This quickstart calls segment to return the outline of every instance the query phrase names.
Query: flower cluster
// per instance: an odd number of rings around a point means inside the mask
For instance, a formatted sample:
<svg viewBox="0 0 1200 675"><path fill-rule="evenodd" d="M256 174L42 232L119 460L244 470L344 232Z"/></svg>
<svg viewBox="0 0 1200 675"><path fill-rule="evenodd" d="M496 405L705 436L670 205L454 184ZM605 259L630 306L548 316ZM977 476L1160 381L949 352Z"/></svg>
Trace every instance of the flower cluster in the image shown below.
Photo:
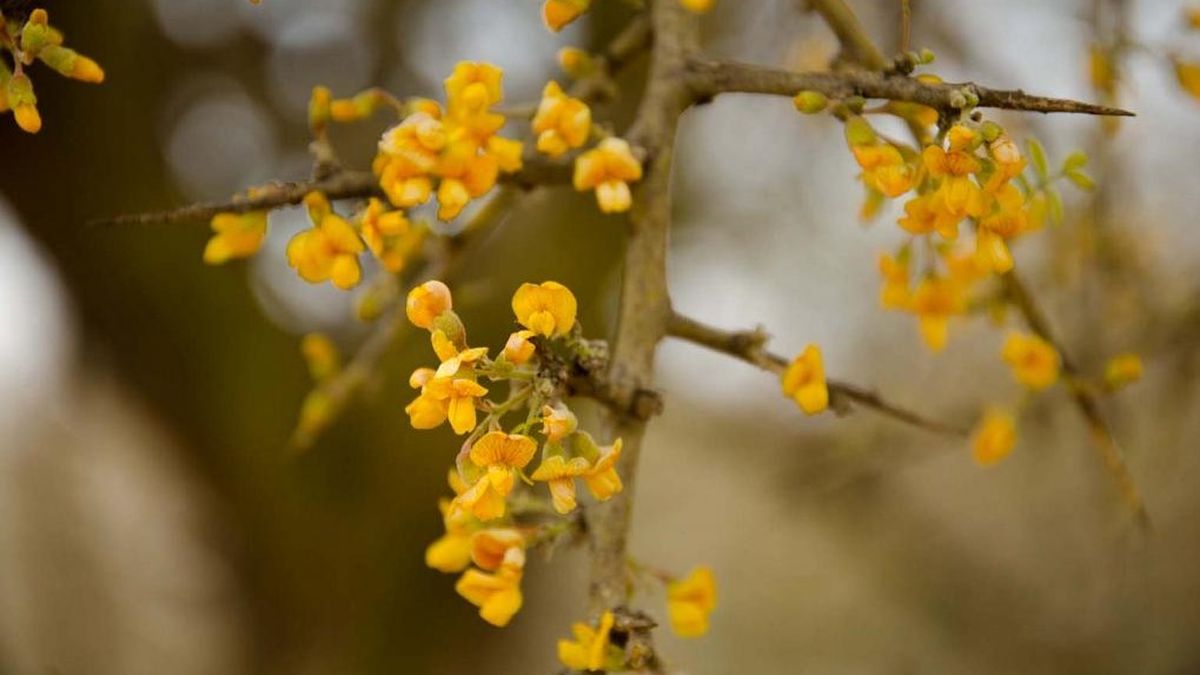
<svg viewBox="0 0 1200 675"><path fill-rule="evenodd" d="M936 136L928 132L939 121L937 111L917 104L890 102L869 112L895 115L915 129L923 144L918 149L879 134L867 119L862 99L831 102L819 92L801 91L794 98L795 109L809 115L831 110L845 121L845 136L867 194L863 216L871 219L889 199L903 199L903 212L895 223L908 236L896 251L881 255L878 264L882 282L878 299L881 307L914 315L923 341L931 351L941 351L948 342L951 320L980 308L996 310L994 316L1001 319L1006 293L980 292L984 282L1012 272L1015 262L1010 246L1015 239L1041 228L1046 221L1062 221L1062 202L1055 185L1062 178L1085 190L1094 186L1084 170L1087 159L1081 152L1069 155L1055 173L1050 171L1043 148L1030 139L1027 157L1000 126L971 111L973 91L962 91L964 111L957 121L942 123ZM1055 347L1040 336L1012 332L1000 352L1018 382L1033 391L1045 390L1059 380L1062 359ZM783 392L809 414L825 409L828 397L818 352L811 346L791 363L782 375ZM974 457L982 465L996 464L1012 450L1016 440L1014 415L996 407L985 412L971 437ZM1135 370L1131 360L1114 366L1113 382L1121 382ZM927 63L932 59L922 56L914 62ZM922 75L917 78L928 81L934 76Z"/></svg>
<svg viewBox="0 0 1200 675"><path fill-rule="evenodd" d="M306 282L317 283L328 281L336 287L345 290L355 287L362 278L361 254L368 250L385 270L396 274L417 253L428 231L424 224L410 222L402 211L389 209L381 200L372 198L349 219L338 214L323 192L311 192L303 200L313 227L297 234L288 243L286 254L289 263ZM268 229L267 211L249 211L244 213L219 212L210 222L214 232L204 251L203 260L209 264L221 264L230 260L252 256L260 249ZM248 194L252 199L258 191L252 189Z"/></svg>
<svg viewBox="0 0 1200 675"><path fill-rule="evenodd" d="M488 63L460 62L444 83L447 99L445 108L431 100L418 100L411 105L414 111L385 133L379 143L373 168L388 199L397 208L409 208L424 203L436 192L439 219L450 220L457 216L471 200L482 196L495 187L499 174L517 172L522 166L522 143L497 135L507 118L491 109L502 100L502 70Z"/></svg>
<svg viewBox="0 0 1200 675"><path fill-rule="evenodd" d="M542 498L519 486L546 483L550 497L545 510L565 516L577 507L576 479L582 480L596 501L605 501L623 489L616 466L621 454L621 439L603 447L582 430L551 375L543 372L544 362L562 363L586 347L577 328L577 301L569 289L558 283L524 284L513 294L512 309L521 328L511 334L498 357L490 359L487 348L468 346L465 327L454 309L450 289L440 281L428 281L412 289L405 303L409 322L428 331L439 366L414 370L409 382L420 394L405 408L413 428L432 429L448 422L454 433L467 436L450 477L454 496L441 505L446 533L427 550L427 564L445 572L463 571L471 559L477 567L466 571L456 587L463 597L480 607L480 615L491 624L504 626L521 605L519 583L528 539L543 535L545 526L522 525L523 507ZM510 383L510 395L503 401L490 401L482 381ZM505 416L525 410L524 421L505 430ZM541 459L530 476L525 472L537 454Z"/></svg>
<svg viewBox="0 0 1200 675"><path fill-rule="evenodd" d="M40 8L32 11L24 23L0 13L0 48L7 51L12 61L11 68L4 57L0 55L0 113L12 111L19 127L29 133L36 133L41 129L42 123L32 82L24 69L37 60L66 77L88 83L102 83L105 73L95 61L63 45L64 37L61 31L50 24L47 11Z"/></svg>

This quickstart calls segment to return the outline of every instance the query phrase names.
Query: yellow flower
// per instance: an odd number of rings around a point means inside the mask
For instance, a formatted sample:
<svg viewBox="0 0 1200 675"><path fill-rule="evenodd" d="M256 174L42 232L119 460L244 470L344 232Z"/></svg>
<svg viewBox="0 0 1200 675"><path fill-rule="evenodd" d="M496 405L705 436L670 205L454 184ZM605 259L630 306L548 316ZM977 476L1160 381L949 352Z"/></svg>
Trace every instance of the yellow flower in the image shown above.
<svg viewBox="0 0 1200 675"><path fill-rule="evenodd" d="M709 616L716 606L716 589L714 576L710 568L702 566L696 568L684 579L670 582L667 586L667 604L672 630L681 637L689 638L698 637L706 633L709 627Z"/></svg>
<svg viewBox="0 0 1200 675"><path fill-rule="evenodd" d="M1134 353L1125 353L1113 357L1106 363L1104 378L1106 386L1111 390L1115 390L1141 379L1143 372L1143 365L1139 356Z"/></svg>
<svg viewBox="0 0 1200 675"><path fill-rule="evenodd" d="M419 429L433 429L448 419L455 433L461 435L474 429L477 420L475 404L477 398L487 395L487 390L475 381L473 372L468 371L466 376L458 376L462 360L456 357L443 362L436 372L430 375L428 369L418 369L410 379L410 385L421 388L421 394L405 408L413 427ZM467 350L473 354L480 350Z"/></svg>
<svg viewBox="0 0 1200 675"><path fill-rule="evenodd" d="M610 611L604 611L596 629L587 624L577 623L572 625L573 640L559 639L557 647L559 661L568 668L581 671L619 671L624 669L624 651L609 642L616 616Z"/></svg>
<svg viewBox="0 0 1200 675"><path fill-rule="evenodd" d="M455 573L466 569L472 560L473 542L473 522L467 514L461 512L455 513L450 506L450 500L444 499L438 501L446 533L427 547L425 554L425 561L427 566L445 573ZM450 485L457 495L462 486L456 470L451 469L448 476Z"/></svg>
<svg viewBox="0 0 1200 675"><path fill-rule="evenodd" d="M473 112L479 112L502 101L502 83L503 71L493 64L464 61L458 63L450 76L445 80L444 85L447 96L447 104L449 108L461 108Z"/></svg>
<svg viewBox="0 0 1200 675"><path fill-rule="evenodd" d="M599 455L593 460L589 469L581 476L593 497L600 501L605 501L623 490L623 484L616 469L622 450L622 438L617 438L611 446L599 448ZM588 441L595 443L581 431L576 438L584 438Z"/></svg>
<svg viewBox="0 0 1200 675"><path fill-rule="evenodd" d="M972 145L975 143L978 137L977 133L969 127L961 124L955 124L949 130L946 135L948 148L952 151L965 151L970 150Z"/></svg>
<svg viewBox="0 0 1200 675"><path fill-rule="evenodd" d="M948 323L951 316L962 314L965 310L966 305L961 286L950 279L936 278L925 278L917 287L912 296L909 308L918 318L920 333L927 346L934 352L940 351L945 347L948 337Z"/></svg>
<svg viewBox="0 0 1200 675"><path fill-rule="evenodd" d="M591 468L589 462L581 457L567 458L562 455L553 455L545 458L531 476L531 480L547 482L552 499L553 506L558 513L565 514L571 512L577 506L575 479L584 476Z"/></svg>
<svg viewBox="0 0 1200 675"><path fill-rule="evenodd" d="M312 192L304 198L315 226L294 236L287 246L287 255L290 265L296 269L302 278L311 283L317 283L328 280L336 287L345 290L354 287L361 280L361 268L356 256L364 250L363 242L350 224L331 210L328 200L320 192Z"/></svg>
<svg viewBox="0 0 1200 675"><path fill-rule="evenodd" d="M500 496L507 496L512 489L515 480L514 472L524 468L531 461L536 449L536 444L530 437L519 434L507 434L501 431L491 431L474 443L469 452L470 459L478 467L486 469L487 473L481 480L486 480Z"/></svg>
<svg viewBox="0 0 1200 675"><path fill-rule="evenodd" d="M95 61L68 48L59 45L49 44L38 52L37 57L47 65L61 74L68 77L82 82L99 84L103 82L105 78L104 71Z"/></svg>
<svg viewBox="0 0 1200 675"><path fill-rule="evenodd" d="M865 185L891 198L897 197L910 189L913 184L914 172L913 167L906 163L898 149L890 143L854 145L851 149L856 160L863 170L862 179Z"/></svg>
<svg viewBox="0 0 1200 675"><path fill-rule="evenodd" d="M537 150L551 157L559 157L569 149L581 147L587 139L591 128L591 112L587 104L578 99L569 97L555 81L549 81L543 91L543 96L532 122L532 130L537 136Z"/></svg>
<svg viewBox="0 0 1200 675"><path fill-rule="evenodd" d="M987 191L995 191L1000 185L1021 173L1025 166L1025 162L1017 145L1007 135L1000 135L989 144L989 152L995 163L996 170L989 179L986 187Z"/></svg>
<svg viewBox="0 0 1200 675"><path fill-rule="evenodd" d="M951 222L955 225L965 217L978 217L983 211L985 204L982 190L970 177L980 169L979 161L972 155L962 150L952 150L948 152L935 145L926 147L922 154L924 164L931 176L941 179L938 186L930 196L929 206L940 219ZM948 225L940 224L937 229L946 237Z"/></svg>
<svg viewBox="0 0 1200 675"><path fill-rule="evenodd" d="M535 333L547 337L556 337L564 335L572 329L576 322L577 302L572 292L560 283L552 281L546 281L539 285L528 283L522 284L514 294L511 305L518 322Z"/></svg>
<svg viewBox="0 0 1200 675"><path fill-rule="evenodd" d="M250 257L260 249L267 231L267 211L253 211L241 214L221 213L212 218L211 227L215 233L207 243L203 255L204 262L211 265L221 264L231 259Z"/></svg>
<svg viewBox="0 0 1200 675"><path fill-rule="evenodd" d="M480 608L479 615L491 625L498 627L506 626L522 605L523 601L520 585L525 559L524 550L518 547L508 548L498 570L492 574L475 569L468 569L456 584L455 589L462 597Z"/></svg>
<svg viewBox="0 0 1200 675"><path fill-rule="evenodd" d="M379 154L373 164L373 168L388 199L395 207L407 208L427 202L432 193L432 181L429 174L437 167L440 154L447 142L447 133L444 123L439 119L440 108L430 108L436 115L423 110L409 115L398 125L385 132L379 143Z"/></svg>
<svg viewBox="0 0 1200 675"><path fill-rule="evenodd" d="M506 359L513 364L520 365L529 361L532 357L535 351L535 346L530 339L536 333L528 330L521 330L511 333L503 349L503 354Z"/></svg>
<svg viewBox="0 0 1200 675"><path fill-rule="evenodd" d="M418 327L429 329L437 318L452 307L452 298L450 290L442 281L431 280L414 287L409 293L406 300L406 314L411 323Z"/></svg>
<svg viewBox="0 0 1200 675"><path fill-rule="evenodd" d="M880 294L880 305L886 309L902 309L907 306L909 299L909 273L907 261L902 262L895 257L884 254L879 257L879 269L883 279L883 283Z"/></svg>
<svg viewBox="0 0 1200 675"><path fill-rule="evenodd" d="M475 428L477 419L475 406L476 399L487 394L487 390L472 379L457 377L439 377L431 380L425 387L422 396L427 395L438 401L444 401L446 405L447 417L454 432L460 435L467 433Z"/></svg>
<svg viewBox="0 0 1200 675"><path fill-rule="evenodd" d="M606 213L622 212L631 208L632 196L628 183L640 180L642 176L642 165L634 155L628 143L620 138L611 137L603 140L595 148L584 153L576 159L574 170L573 183L577 191L595 190L598 203L601 210Z"/></svg>
<svg viewBox="0 0 1200 675"><path fill-rule="evenodd" d="M466 569L470 561L470 536L455 532L448 532L428 546L425 553L425 562L427 566L444 573L455 573Z"/></svg>
<svg viewBox="0 0 1200 675"><path fill-rule="evenodd" d="M680 4L688 10L698 14L707 13L712 7L714 3L714 0L680 0Z"/></svg>
<svg viewBox="0 0 1200 675"><path fill-rule="evenodd" d="M561 441L577 429L578 423L576 416L564 405L558 404L554 406L544 405L541 411L542 417L543 432L549 441L554 442Z"/></svg>
<svg viewBox="0 0 1200 675"><path fill-rule="evenodd" d="M789 365L781 377L782 394L793 399L798 406L807 414L812 415L820 413L827 408L829 397L825 376L821 351L818 345L809 344Z"/></svg>
<svg viewBox="0 0 1200 675"><path fill-rule="evenodd" d="M542 16L544 24L552 31L557 32L588 10L591 0L546 0L542 9Z"/></svg>
<svg viewBox="0 0 1200 675"><path fill-rule="evenodd" d="M1027 387L1036 390L1044 389L1054 384L1058 379L1060 367L1060 356L1053 346L1039 336L1010 332L1002 349L1002 357L1010 366L1016 379Z"/></svg>
<svg viewBox="0 0 1200 675"><path fill-rule="evenodd" d="M1105 45L1094 44L1089 47L1089 73L1091 84L1096 90L1110 95L1116 91L1116 70L1113 66L1110 51Z"/></svg>
<svg viewBox="0 0 1200 675"><path fill-rule="evenodd" d="M318 382L326 380L336 374L340 368L340 357L336 345L324 334L315 332L304 335L301 341L301 350L313 379Z"/></svg>
<svg viewBox="0 0 1200 675"><path fill-rule="evenodd" d="M524 145L521 141L496 136L492 136L487 140L485 152L494 160L500 172L507 173L512 173L520 170L524 164L522 156Z"/></svg>
<svg viewBox="0 0 1200 675"><path fill-rule="evenodd" d="M510 528L490 528L475 532L470 539L470 560L481 569L492 571L500 569L509 550L513 548L523 549L526 541L520 531Z"/></svg>
<svg viewBox="0 0 1200 675"><path fill-rule="evenodd" d="M907 232L917 235L923 235L936 232L947 239L952 240L957 237L958 224L961 218L943 210L940 206L940 202L935 202L937 192L931 192L916 196L907 201L904 206L905 215L898 219L898 224Z"/></svg>
<svg viewBox="0 0 1200 675"><path fill-rule="evenodd" d="M1200 100L1200 63L1194 62L1189 62L1178 59L1174 59L1173 64L1178 83L1189 95L1196 99Z"/></svg>
<svg viewBox="0 0 1200 675"><path fill-rule="evenodd" d="M560 49L556 55L559 66L569 77L580 78L588 75L594 70L595 64L590 54L581 48L567 46Z"/></svg>
<svg viewBox="0 0 1200 675"><path fill-rule="evenodd" d="M459 346L454 343L441 328L433 328L431 332L431 342L433 350L449 373L457 372L461 364L471 364L486 356L488 348L484 347L459 349ZM452 362L452 365L444 365Z"/></svg>
<svg viewBox="0 0 1200 675"><path fill-rule="evenodd" d="M36 106L37 98L34 92L31 80L23 72L7 78L5 85L5 104L12 109L16 122L21 129L28 133L38 133L42 125L40 114ZM0 69L6 66L0 65Z"/></svg>
<svg viewBox="0 0 1200 675"><path fill-rule="evenodd" d="M379 199L371 198L359 218L362 236L368 248L385 269L393 274L402 270L407 261L419 248L424 238L425 232L423 228L413 228L403 212L398 210L389 210Z"/></svg>
<svg viewBox="0 0 1200 675"><path fill-rule="evenodd" d="M1016 441L1015 422L1011 414L997 409L989 409L985 414L973 433L971 442L973 458L981 466L991 466L1001 461L1011 453Z"/></svg>

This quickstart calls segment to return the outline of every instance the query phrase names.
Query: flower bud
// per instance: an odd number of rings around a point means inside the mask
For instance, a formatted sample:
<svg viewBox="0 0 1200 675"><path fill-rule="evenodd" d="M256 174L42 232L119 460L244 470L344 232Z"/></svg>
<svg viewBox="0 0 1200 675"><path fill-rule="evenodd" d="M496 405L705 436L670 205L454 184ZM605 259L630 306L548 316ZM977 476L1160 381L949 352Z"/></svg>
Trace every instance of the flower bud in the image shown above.
<svg viewBox="0 0 1200 675"><path fill-rule="evenodd" d="M406 313L411 323L419 327L429 329L437 318L452 307L452 299L450 290L442 281L432 280L416 286L409 292L406 302Z"/></svg>
<svg viewBox="0 0 1200 675"><path fill-rule="evenodd" d="M819 92L806 90L798 93L793 99L794 106L800 112L804 114L815 114L821 112L827 107L828 101L824 94Z"/></svg>

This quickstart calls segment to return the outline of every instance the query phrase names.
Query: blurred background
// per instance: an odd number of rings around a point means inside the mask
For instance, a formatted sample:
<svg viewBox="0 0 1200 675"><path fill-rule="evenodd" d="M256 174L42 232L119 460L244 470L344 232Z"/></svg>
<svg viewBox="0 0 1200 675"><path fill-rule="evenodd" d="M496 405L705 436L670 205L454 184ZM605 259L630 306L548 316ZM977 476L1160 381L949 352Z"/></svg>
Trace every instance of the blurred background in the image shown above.
<svg viewBox="0 0 1200 675"><path fill-rule="evenodd" d="M558 36L543 30L534 0L99 0L47 4L72 45L106 67L108 82L91 88L39 71L34 79L46 128L34 138L0 119L0 673L23 674L554 673L554 642L584 610L586 558L569 550L533 563L525 578L526 606L507 630L491 629L422 558L426 544L442 533L436 503L457 444L447 429L417 434L406 424L407 372L430 360L424 338L402 335L366 391L312 449L297 457L285 448L309 380L297 347L300 333L322 329L351 352L370 330L351 318L351 295L302 283L284 261L284 244L307 221L297 208L272 213L270 240L256 259L213 269L201 263L207 223L118 228L85 226L93 218L224 198L253 183L307 176L305 102L314 83L345 96L376 83L400 95L440 95L440 81L461 58L501 64L508 102L535 101L563 44L600 48L631 14L626 4L610 0ZM1100 191L1068 194L1066 224L1021 240L1015 254L1077 360L1091 373L1120 350L1143 354L1147 378L1103 403L1146 499L1154 531L1136 534L1093 455L1082 423L1060 387L1025 407L1015 454L992 471L975 467L964 444L912 430L865 411L844 419L802 417L767 374L685 344L664 343L658 367L667 412L650 426L637 497L631 549L640 561L680 572L702 563L715 568L721 596L709 636L685 643L659 631L669 663L684 673L1188 673L1200 670L1200 414L1200 236L1195 232L1200 106L1177 86L1166 54L1200 55L1200 35L1186 33L1178 1L913 0L913 46L933 48L942 77L1089 100L1088 46L1127 33L1119 103L1139 113L1112 133L1091 117L993 114L1015 136L1037 135L1056 159L1077 148L1090 152ZM890 211L871 227L859 224L857 171L834 120L798 116L785 98L726 96L686 114L679 139L670 274L677 309L729 329L765 324L782 354L819 341L830 372L935 417L968 423L985 403L1015 404L1023 395L997 356L1004 333L982 319L953 325L950 348L935 357L922 348L912 319L878 310L876 256L901 241ZM585 329L599 337L611 328L623 226L598 214L591 197L559 189L532 192L468 262L454 292L474 343L499 346L511 327L508 296L521 281L561 280L579 295ZM831 33L795 0L720 0L705 21L705 50L717 56L802 69L822 69L838 51ZM887 54L896 51L899 2L851 2ZM366 167L383 118L334 136L347 162ZM629 120L646 64L640 59L621 79L625 94L597 111L620 128ZM637 603L665 619L662 597L650 593Z"/></svg>

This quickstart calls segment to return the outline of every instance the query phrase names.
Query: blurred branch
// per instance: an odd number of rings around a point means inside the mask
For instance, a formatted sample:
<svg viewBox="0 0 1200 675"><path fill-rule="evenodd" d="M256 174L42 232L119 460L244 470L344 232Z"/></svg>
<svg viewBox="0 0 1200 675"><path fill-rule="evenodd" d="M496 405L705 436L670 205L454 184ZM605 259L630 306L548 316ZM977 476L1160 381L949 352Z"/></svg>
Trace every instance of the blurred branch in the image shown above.
<svg viewBox="0 0 1200 675"><path fill-rule="evenodd" d="M652 41L652 30L649 17L646 13L639 13L614 37L605 50L594 59L596 72L589 76L576 81L569 91L570 95L588 102L606 100L612 97L616 91L612 79L635 58L649 47Z"/></svg>
<svg viewBox="0 0 1200 675"><path fill-rule="evenodd" d="M1140 493L1113 434L1099 407L1099 403L1088 389L1082 383L1079 369L1066 352L1062 343L1053 336L1047 318L1014 271L1010 271L1002 276L1006 291L1011 302L1021 313L1030 329L1056 349L1060 356L1068 390L1077 408L1087 424L1091 433L1093 444L1105 468L1112 476L1121 499L1132 510L1140 525L1147 528L1151 524Z"/></svg>
<svg viewBox="0 0 1200 675"><path fill-rule="evenodd" d="M773 374L780 375L787 369L788 359L766 350L765 346L768 336L761 328L749 331L728 331L709 326L689 317L675 313L671 316L668 326L669 335L739 359ZM831 407L838 412L848 411L854 403L901 422L931 432L957 437L968 436L968 429L927 418L917 413L891 403L878 394L854 385L828 378L827 385L831 399Z"/></svg>
<svg viewBox="0 0 1200 675"><path fill-rule="evenodd" d="M885 70L889 65L888 59L882 54L869 37L853 12L843 0L801 0L801 5L818 13L833 32L850 60L869 70Z"/></svg>
<svg viewBox="0 0 1200 675"><path fill-rule="evenodd" d="M690 59L687 64L687 79L697 93L705 98L724 93L753 93L792 96L801 91L816 91L832 98L843 98L855 96L917 103L944 112L951 112L969 107L968 93L978 99L977 107L1007 109L1046 113L1054 112L1120 116L1134 116L1132 112L1117 108L1072 100L1030 95L1021 90L999 90L972 83L927 83L902 75L863 71L800 73L747 64Z"/></svg>

